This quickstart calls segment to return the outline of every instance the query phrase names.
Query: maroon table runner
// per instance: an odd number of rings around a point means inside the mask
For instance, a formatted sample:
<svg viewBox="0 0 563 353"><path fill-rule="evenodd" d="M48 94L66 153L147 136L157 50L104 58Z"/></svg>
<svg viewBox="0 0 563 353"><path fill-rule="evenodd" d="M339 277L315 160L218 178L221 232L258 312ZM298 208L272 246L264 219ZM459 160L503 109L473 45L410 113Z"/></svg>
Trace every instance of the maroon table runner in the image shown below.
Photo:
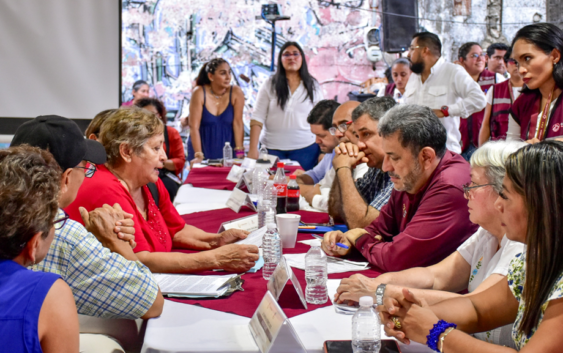
<svg viewBox="0 0 563 353"><path fill-rule="evenodd" d="M245 281L243 285L244 291L235 292L229 298L211 299L169 299L178 302L199 305L203 307L224 312L228 312L251 318L266 292L267 281L263 279L261 270L255 273L249 273L242 276ZM222 223L254 214L256 214L244 206L238 214L229 209L223 209L194 213L182 216L186 223L197 227L209 232L216 232ZM286 315L290 318L318 308L331 305L330 298L325 305L316 305L308 304L308 310L304 309L295 291L286 287L279 300L279 303ZM301 214L302 221L309 223L323 223L328 221L328 215L324 213L300 211L291 213ZM305 253L311 248L307 245L297 242L294 249L283 249L283 252L288 254ZM292 268L304 292L306 287L305 274L303 270ZM347 278L356 272L346 272L348 273L328 274L329 279ZM377 277L380 273L373 269L358 272L370 277ZM299 233L296 241L312 239L311 234ZM199 274L222 274L223 272L207 271ZM194 251L184 250L175 250L188 253ZM288 283L287 287L294 286Z"/></svg>
<svg viewBox="0 0 563 353"><path fill-rule="evenodd" d="M230 171L231 167L216 167L208 166L210 167L196 168L191 169L186 179L185 184L191 184L195 187L222 190L233 190L236 184L226 179ZM299 166L285 166L284 168L292 173L296 170L303 169Z"/></svg>

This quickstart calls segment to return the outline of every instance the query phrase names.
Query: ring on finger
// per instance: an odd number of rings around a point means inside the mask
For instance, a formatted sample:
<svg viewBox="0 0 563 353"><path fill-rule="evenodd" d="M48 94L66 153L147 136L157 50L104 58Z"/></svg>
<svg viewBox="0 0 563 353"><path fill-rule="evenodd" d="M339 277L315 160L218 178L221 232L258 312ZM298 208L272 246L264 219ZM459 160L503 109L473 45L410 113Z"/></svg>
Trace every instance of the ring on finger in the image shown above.
<svg viewBox="0 0 563 353"><path fill-rule="evenodd" d="M397 316L393 316L392 318L391 316L391 320L394 324L397 329L401 329L402 326L400 322L398 317Z"/></svg>

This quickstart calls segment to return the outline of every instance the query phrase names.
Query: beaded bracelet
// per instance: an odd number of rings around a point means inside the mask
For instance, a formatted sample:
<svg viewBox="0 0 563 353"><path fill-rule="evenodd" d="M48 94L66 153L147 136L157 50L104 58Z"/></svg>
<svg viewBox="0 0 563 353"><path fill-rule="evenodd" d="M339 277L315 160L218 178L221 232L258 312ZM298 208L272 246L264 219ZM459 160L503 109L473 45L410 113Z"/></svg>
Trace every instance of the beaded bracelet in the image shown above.
<svg viewBox="0 0 563 353"><path fill-rule="evenodd" d="M439 350L437 346L439 340L439 336L447 329L451 327L456 328L457 328L457 325L453 323L449 323L443 320L441 320L434 324L434 325L427 336L427 346L431 349L437 352L439 352Z"/></svg>

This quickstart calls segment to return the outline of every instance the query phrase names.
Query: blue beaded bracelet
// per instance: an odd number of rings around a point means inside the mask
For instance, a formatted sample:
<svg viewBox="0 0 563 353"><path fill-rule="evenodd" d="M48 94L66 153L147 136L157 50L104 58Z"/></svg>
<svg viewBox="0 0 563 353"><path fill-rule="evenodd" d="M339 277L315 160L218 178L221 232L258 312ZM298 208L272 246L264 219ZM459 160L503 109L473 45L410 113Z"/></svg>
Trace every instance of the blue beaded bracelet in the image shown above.
<svg viewBox="0 0 563 353"><path fill-rule="evenodd" d="M437 346L439 340L439 336L447 329L451 327L457 328L457 325L453 323L449 323L443 320L441 320L434 324L434 325L427 336L427 346L431 349L437 352L439 352L439 350Z"/></svg>

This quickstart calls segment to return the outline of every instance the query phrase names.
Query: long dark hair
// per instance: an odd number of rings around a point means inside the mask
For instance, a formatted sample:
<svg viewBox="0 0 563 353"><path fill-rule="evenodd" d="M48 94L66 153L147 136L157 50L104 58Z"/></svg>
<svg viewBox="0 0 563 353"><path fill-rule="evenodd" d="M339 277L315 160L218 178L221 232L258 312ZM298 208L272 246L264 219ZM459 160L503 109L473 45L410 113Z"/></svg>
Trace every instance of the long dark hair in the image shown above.
<svg viewBox="0 0 563 353"><path fill-rule="evenodd" d="M302 64L299 70L300 77L307 91L307 96L313 104L314 100L314 95L316 88L315 84L317 82L315 78L311 76L308 70L306 59L303 51L300 45L295 42L286 42L281 48L278 55L278 61L277 70L271 82L272 86L276 93L278 105L284 110L286 104L289 97L289 91L285 68L282 66L282 55L285 49L286 49L290 46L295 46L300 53L302 60Z"/></svg>
<svg viewBox="0 0 563 353"><path fill-rule="evenodd" d="M196 85L202 87L207 84L212 84L208 76L208 73L214 74L218 67L224 63L228 63L227 61L221 58L215 58L204 64L200 70L198 76L196 80Z"/></svg>
<svg viewBox="0 0 563 353"><path fill-rule="evenodd" d="M525 309L519 331L529 335L538 322L540 315L542 303L546 301L555 283L563 272L563 261L559 258L563 252L563 220L561 216L563 212L563 197L561 193L563 186L563 142L547 140L540 143L525 146L511 155L506 162L506 174L513 184L515 191L523 197L528 215L527 221L526 242L527 247L526 260L526 272L523 296L525 303Z"/></svg>
<svg viewBox="0 0 563 353"><path fill-rule="evenodd" d="M517 40L521 39L536 46L543 51L547 55L551 54L552 50L557 49L563 56L563 30L551 23L539 23L526 26L520 29L516 34L512 42L512 49ZM559 88L563 88L563 60L559 60L553 67L552 77Z"/></svg>

